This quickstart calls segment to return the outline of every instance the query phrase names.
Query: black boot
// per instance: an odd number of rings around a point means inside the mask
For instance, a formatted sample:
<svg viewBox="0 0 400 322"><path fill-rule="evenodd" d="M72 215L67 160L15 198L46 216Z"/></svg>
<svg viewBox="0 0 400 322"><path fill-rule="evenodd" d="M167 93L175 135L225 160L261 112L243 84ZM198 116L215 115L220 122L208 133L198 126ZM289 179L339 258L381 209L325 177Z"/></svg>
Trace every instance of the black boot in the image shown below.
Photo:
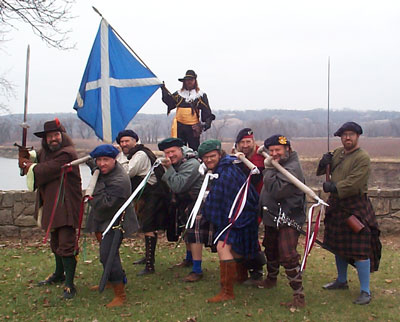
<svg viewBox="0 0 400 322"><path fill-rule="evenodd" d="M137 274L138 276L150 274L153 274L155 271L154 265L155 261L155 252L157 240L157 235L154 236L156 237L150 236L145 236L145 255L146 259L145 268Z"/></svg>
<svg viewBox="0 0 400 322"><path fill-rule="evenodd" d="M74 278L76 267L77 262L75 256L70 256L66 257L62 257L62 259L65 271L65 284L64 293L63 295L64 299L71 299L75 296L77 292L74 283Z"/></svg>
<svg viewBox="0 0 400 322"><path fill-rule="evenodd" d="M56 254L53 255L55 255L55 259L56 265L55 272L47 277L45 280L38 282L38 286L50 285L58 283L62 283L65 279L63 261L62 262L62 257Z"/></svg>

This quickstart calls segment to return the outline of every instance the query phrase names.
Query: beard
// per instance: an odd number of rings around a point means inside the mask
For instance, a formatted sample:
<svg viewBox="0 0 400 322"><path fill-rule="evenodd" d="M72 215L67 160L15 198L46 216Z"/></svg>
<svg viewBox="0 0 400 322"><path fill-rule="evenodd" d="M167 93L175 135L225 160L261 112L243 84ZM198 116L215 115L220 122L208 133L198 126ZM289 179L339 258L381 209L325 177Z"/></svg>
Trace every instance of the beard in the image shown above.
<svg viewBox="0 0 400 322"><path fill-rule="evenodd" d="M285 151L284 155L282 155L279 161L280 164L282 164L286 162L289 158L289 151Z"/></svg>
<svg viewBox="0 0 400 322"><path fill-rule="evenodd" d="M53 145L49 144L48 145L49 150L52 152L58 151L61 147L61 143L58 143L57 141L57 145Z"/></svg>

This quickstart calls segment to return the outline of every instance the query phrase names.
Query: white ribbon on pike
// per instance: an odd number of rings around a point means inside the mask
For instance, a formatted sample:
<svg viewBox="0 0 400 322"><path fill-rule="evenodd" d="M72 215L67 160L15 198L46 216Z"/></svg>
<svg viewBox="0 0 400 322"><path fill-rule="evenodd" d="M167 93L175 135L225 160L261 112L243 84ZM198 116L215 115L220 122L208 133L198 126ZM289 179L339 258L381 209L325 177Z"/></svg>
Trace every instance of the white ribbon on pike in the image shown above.
<svg viewBox="0 0 400 322"><path fill-rule="evenodd" d="M196 201L187 221L185 228L187 229L189 228L193 228L195 221L197 215L203 201L203 199L205 195L209 180L218 179L219 175L210 172L206 174L199 193ZM199 173L200 172L204 171L200 165L199 169Z"/></svg>
<svg viewBox="0 0 400 322"><path fill-rule="evenodd" d="M304 270L306 266L307 258L310 253L316 239L319 230L321 217L324 215L325 211L326 203L324 202L319 202L314 204L309 208L307 221L307 229L306 236L305 249L301 265L300 271ZM318 206L322 206L321 207L317 216L315 226L314 224L314 229L312 232L312 224L314 208Z"/></svg>
<svg viewBox="0 0 400 322"><path fill-rule="evenodd" d="M104 232L103 231L102 238L103 238L111 228L115 222L118 218L124 211L129 205L136 196L142 189L146 185L149 178L154 171L155 168L161 164L161 159L156 159L156 160L153 165L148 172L136 189L121 207L114 216Z"/></svg>

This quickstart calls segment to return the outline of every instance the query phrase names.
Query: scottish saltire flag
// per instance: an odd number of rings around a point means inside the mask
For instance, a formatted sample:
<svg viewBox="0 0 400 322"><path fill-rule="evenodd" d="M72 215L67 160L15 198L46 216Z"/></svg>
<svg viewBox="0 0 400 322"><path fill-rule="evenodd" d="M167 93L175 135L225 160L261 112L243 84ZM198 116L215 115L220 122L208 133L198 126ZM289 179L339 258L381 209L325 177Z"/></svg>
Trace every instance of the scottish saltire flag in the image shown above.
<svg viewBox="0 0 400 322"><path fill-rule="evenodd" d="M113 142L119 131L123 130L140 109L159 87L162 82L147 68L135 58L127 48L121 42L105 19L102 19L87 64L74 106L79 118L93 128L97 136L105 142L109 143Z"/></svg>

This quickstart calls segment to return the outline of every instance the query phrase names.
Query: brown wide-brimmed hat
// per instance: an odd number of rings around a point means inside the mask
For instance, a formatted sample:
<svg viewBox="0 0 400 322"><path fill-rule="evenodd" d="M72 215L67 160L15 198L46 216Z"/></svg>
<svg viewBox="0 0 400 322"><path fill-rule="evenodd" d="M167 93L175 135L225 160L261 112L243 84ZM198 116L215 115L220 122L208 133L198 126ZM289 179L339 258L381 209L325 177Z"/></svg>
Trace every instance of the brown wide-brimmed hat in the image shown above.
<svg viewBox="0 0 400 322"><path fill-rule="evenodd" d="M187 70L187 71L184 77L182 78L177 79L181 82L185 81L183 80L191 79L195 79L197 78L197 74L192 70Z"/></svg>
<svg viewBox="0 0 400 322"><path fill-rule="evenodd" d="M52 132L58 131L61 132L66 132L64 127L61 124L58 118L53 119L55 120L45 122L44 125L44 131L39 132L35 132L34 135L40 138L44 138L45 137L47 133Z"/></svg>

